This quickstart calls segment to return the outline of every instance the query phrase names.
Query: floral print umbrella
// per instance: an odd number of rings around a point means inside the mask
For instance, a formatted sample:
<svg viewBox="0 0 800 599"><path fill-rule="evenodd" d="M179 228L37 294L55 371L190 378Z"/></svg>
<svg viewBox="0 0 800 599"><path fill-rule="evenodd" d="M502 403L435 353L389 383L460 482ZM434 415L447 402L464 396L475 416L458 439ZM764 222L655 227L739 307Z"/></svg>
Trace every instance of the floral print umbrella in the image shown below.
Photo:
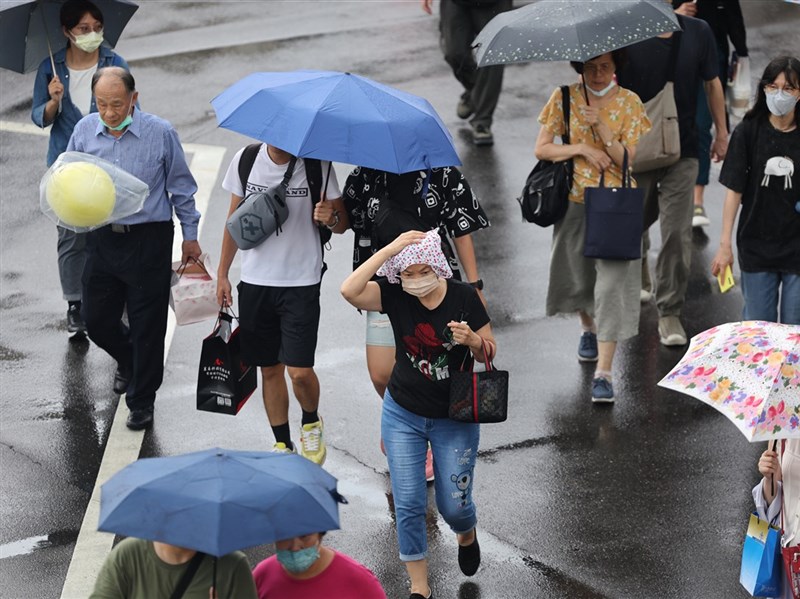
<svg viewBox="0 0 800 599"><path fill-rule="evenodd" d="M542 0L513 10L501 13L492 19L478 35L473 43L478 66L534 61L554 61L567 60L583 62L600 55L670 31L680 30L680 26L670 4L660 0Z"/></svg>
<svg viewBox="0 0 800 599"><path fill-rule="evenodd" d="M676 366L657 384L694 397L710 405L727 416L751 442L782 438L800 438L800 326L758 321L747 321L723 324L712 328L693 337L688 351Z"/></svg>

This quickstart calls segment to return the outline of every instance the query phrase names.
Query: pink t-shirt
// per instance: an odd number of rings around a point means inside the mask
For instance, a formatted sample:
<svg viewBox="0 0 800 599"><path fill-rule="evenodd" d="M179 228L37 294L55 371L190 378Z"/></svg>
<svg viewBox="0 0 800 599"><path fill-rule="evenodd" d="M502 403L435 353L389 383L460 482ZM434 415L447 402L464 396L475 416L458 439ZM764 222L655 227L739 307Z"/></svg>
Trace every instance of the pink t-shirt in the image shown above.
<svg viewBox="0 0 800 599"><path fill-rule="evenodd" d="M320 574L310 579L298 580L290 577L277 560L275 555L258 564L253 572L259 599L386 599L386 595L374 574L367 568L353 559L334 550L334 558L328 567Z"/></svg>

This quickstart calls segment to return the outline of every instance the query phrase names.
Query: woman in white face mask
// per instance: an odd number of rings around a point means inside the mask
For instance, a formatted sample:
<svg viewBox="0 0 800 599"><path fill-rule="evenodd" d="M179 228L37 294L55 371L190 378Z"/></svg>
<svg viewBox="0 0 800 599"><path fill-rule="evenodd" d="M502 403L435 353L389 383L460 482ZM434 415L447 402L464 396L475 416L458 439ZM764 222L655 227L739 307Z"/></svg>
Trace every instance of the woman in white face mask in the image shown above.
<svg viewBox="0 0 800 599"><path fill-rule="evenodd" d="M571 62L573 69L581 75L580 81L569 86L570 143L555 143L555 137L565 135L561 88L556 89L538 119L541 126L535 148L536 159L555 161L573 160L573 177L566 214L554 227L546 311L548 315L578 313L582 330L577 355L579 362L597 363L591 385L591 400L596 403L611 403L615 400L612 382L613 359L617 342L638 334L640 304L641 260L603 260L584 257L584 232L585 226L584 189L599 186L602 172L606 187L620 187L622 183L622 166L626 148L632 165L638 140L652 127L638 95L616 84L615 73L625 62L625 50L621 49L591 59L583 63Z"/></svg>
<svg viewBox="0 0 800 599"><path fill-rule="evenodd" d="M800 164L800 61L797 57L784 56L772 60L766 68L759 83L755 104L734 131L720 176L720 182L728 188L724 205L720 247L711 265L712 274L718 275L733 264L732 239L733 226L741 206L737 235L737 245L744 303L743 319L800 324L800 172L797 168Z"/></svg>
<svg viewBox="0 0 800 599"><path fill-rule="evenodd" d="M52 62L49 57L40 64L35 81L31 116L34 123L42 128L52 125L46 164L51 165L66 148L75 124L84 116L97 110L91 91L91 78L99 67L118 66L128 69L127 62L108 47L103 45L103 15L95 5L87 0L69 0L61 6L60 19L63 34L66 39L66 47L55 53ZM67 331L85 336L85 325L81 316L81 281L85 260L85 234L58 227L58 264L63 296L68 303Z"/></svg>
<svg viewBox="0 0 800 599"><path fill-rule="evenodd" d="M395 364L384 396L381 429L389 465L396 515L399 552L411 580L411 599L425 599L433 596L428 583L427 563L425 462L428 442L433 452L437 509L458 538L458 565L466 576L474 575L480 564L480 550L475 530L477 519L472 493L479 439L479 425L449 420L448 413L451 369L471 368L473 358L482 362L496 354L496 346L487 312L475 288L469 284L452 279L452 272L442 251L438 231L408 231L375 253L345 280L341 288L342 295L356 308L387 313L392 326L396 349ZM371 280L375 274L387 277L378 281Z"/></svg>

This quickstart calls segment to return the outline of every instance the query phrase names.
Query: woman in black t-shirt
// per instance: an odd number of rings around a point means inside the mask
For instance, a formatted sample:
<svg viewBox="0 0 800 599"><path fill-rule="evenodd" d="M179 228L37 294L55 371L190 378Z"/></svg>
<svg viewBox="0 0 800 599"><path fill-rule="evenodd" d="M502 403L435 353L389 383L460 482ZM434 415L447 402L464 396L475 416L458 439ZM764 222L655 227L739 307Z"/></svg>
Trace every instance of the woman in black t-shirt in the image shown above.
<svg viewBox="0 0 800 599"><path fill-rule="evenodd" d="M384 396L381 429L389 464L396 516L400 559L405 563L411 582L412 599L430 598L427 567L425 456L429 442L434 453L436 507L457 536L459 546L458 561L463 574L472 576L480 565L480 551L475 531L477 517L471 494L479 439L479 425L448 419L449 379L450 367L472 368L472 357L482 362L496 353L489 317L475 289L467 283L452 280L452 272L443 253L437 232L408 231L374 254L343 282L341 292L348 301L359 309L386 312L391 322L396 344L395 364ZM371 280L376 274L388 277L378 282Z"/></svg>
<svg viewBox="0 0 800 599"><path fill-rule="evenodd" d="M766 68L759 84L756 103L733 133L719 181L728 188L724 208L720 247L711 265L712 274L718 275L734 262L731 239L734 221L741 205L737 239L744 305L743 319L800 324L800 174L795 167L800 164L800 60L789 56L773 59Z"/></svg>

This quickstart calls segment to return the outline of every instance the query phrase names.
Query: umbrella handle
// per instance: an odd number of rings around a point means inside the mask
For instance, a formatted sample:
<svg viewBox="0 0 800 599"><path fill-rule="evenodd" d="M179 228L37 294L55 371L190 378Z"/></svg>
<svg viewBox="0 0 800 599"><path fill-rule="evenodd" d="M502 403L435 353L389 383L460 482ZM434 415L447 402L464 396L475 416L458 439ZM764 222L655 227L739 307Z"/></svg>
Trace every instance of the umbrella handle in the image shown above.
<svg viewBox="0 0 800 599"><path fill-rule="evenodd" d="M770 476L771 486L771 495L774 499L775 493L775 485L774 476ZM778 439L776 438L772 440L772 451L776 451L777 447Z"/></svg>
<svg viewBox="0 0 800 599"><path fill-rule="evenodd" d="M39 10L41 17L47 43L48 50L48 54L50 59L53 76L57 77L53 54L49 37L49 32L44 14L44 11L40 3ZM61 100L59 100L59 104L58 111L60 113L62 108L61 104Z"/></svg>

